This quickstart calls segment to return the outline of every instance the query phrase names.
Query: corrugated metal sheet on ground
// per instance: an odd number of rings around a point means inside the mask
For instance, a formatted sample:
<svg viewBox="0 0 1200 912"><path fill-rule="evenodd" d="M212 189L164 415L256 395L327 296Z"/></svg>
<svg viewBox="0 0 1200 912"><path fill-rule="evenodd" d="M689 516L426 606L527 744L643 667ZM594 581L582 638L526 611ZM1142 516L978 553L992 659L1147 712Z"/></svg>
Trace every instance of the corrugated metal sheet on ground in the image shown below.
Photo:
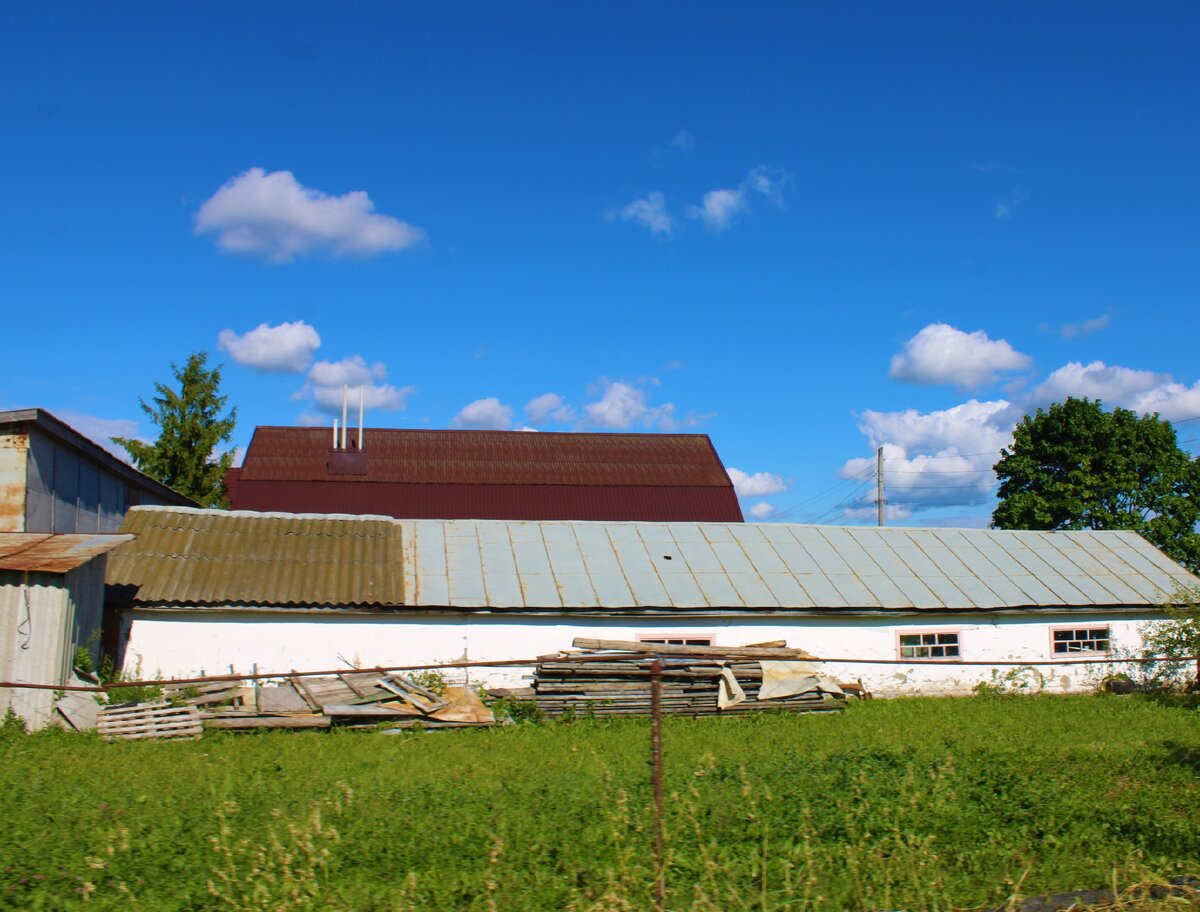
<svg viewBox="0 0 1200 912"><path fill-rule="evenodd" d="M394 521L377 518L256 514L207 510L175 510L163 508L135 508L127 514L122 531L134 533L138 539L114 553L109 563L107 583L120 588L119 597L138 602L186 604L309 605L392 607L403 606L402 528Z"/></svg>
<svg viewBox="0 0 1200 912"><path fill-rule="evenodd" d="M126 584L142 580L139 603L361 605L504 610L621 610L984 611L1029 608L1152 606L1171 599L1179 586L1200 586L1200 581L1132 532L1058 532L846 527L729 523L633 523L367 519L134 508L124 530L139 533L138 541L121 548L109 563L109 583Z"/></svg>
<svg viewBox="0 0 1200 912"><path fill-rule="evenodd" d="M35 572L66 573L122 544L131 541L132 536L125 534L90 534L0 533L0 570Z"/></svg>

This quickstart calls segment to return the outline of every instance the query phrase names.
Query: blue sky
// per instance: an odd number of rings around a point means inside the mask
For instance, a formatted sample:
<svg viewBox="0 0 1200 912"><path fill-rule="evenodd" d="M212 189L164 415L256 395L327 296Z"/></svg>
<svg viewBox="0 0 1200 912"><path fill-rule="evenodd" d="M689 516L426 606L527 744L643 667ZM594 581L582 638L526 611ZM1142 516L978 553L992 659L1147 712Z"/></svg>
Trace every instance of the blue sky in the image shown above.
<svg viewBox="0 0 1200 912"><path fill-rule="evenodd" d="M1195 358L1200 293L1200 8L1191 3L931 4L359 4L287 4L10 4L0 16L0 161L7 177L0 233L0 290L11 353L0 365L0 407L44 406L90 433L151 433L135 404L192 351L209 350L239 411L238 446L257 424L328 423L343 380L371 384L369 426L703 431L710 434L755 516L802 521L873 522L873 448L887 447L888 499L894 522L980 524L989 516L994 455L1025 410L1075 393L1183 420L1200 416L1200 362ZM1200 421L1179 426L1194 450Z"/></svg>

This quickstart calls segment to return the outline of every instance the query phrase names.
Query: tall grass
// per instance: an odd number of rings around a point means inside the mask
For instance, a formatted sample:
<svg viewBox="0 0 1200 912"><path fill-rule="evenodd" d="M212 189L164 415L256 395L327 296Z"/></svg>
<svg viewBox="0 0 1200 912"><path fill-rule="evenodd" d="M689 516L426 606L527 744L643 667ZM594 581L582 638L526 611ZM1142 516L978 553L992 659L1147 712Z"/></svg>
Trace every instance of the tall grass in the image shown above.
<svg viewBox="0 0 1200 912"><path fill-rule="evenodd" d="M112 743L75 735L13 736L0 740L0 782L6 796L0 838L0 908L53 909L567 910L609 912L651 908L653 876L647 725L641 719L385 737L367 733L227 735L186 743ZM1117 698L1040 697L1005 699L914 699L863 703L840 716L775 715L665 722L668 907L675 910L725 910L956 909L1002 907L1015 895L1139 883L1200 870L1200 715L1193 708Z"/></svg>

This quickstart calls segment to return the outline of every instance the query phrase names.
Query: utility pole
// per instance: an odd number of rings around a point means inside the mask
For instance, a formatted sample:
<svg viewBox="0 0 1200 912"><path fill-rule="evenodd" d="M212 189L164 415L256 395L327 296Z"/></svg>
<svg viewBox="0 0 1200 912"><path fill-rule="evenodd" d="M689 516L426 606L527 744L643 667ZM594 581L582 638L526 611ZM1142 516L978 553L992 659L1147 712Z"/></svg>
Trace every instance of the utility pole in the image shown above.
<svg viewBox="0 0 1200 912"><path fill-rule="evenodd" d="M885 523L884 508L885 508L884 493L884 483L883 468L884 458L882 445L877 450L877 523L879 527L883 527Z"/></svg>

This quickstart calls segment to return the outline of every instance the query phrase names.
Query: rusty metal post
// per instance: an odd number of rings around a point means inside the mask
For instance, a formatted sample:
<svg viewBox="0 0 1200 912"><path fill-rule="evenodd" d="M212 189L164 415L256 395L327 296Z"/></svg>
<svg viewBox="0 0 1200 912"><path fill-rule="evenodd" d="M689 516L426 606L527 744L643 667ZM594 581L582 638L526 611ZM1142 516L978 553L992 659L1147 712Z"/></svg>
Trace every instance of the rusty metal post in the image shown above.
<svg viewBox="0 0 1200 912"><path fill-rule="evenodd" d="M651 677L651 778L654 808L654 822L655 912L664 912L666 903L665 876L665 835L661 724L662 720L662 659L656 656L650 665Z"/></svg>

